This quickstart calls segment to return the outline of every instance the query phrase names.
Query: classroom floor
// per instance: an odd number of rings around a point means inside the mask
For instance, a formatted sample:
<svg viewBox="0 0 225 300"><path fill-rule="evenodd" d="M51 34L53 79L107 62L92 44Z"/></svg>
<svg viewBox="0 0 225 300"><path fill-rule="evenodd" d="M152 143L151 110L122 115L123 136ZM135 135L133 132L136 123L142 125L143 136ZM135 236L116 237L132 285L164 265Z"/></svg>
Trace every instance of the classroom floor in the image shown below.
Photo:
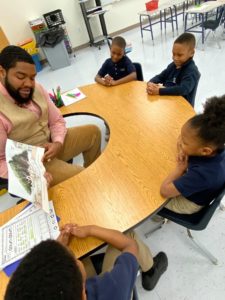
<svg viewBox="0 0 225 300"><path fill-rule="evenodd" d="M195 234L212 252L219 260L218 266L213 265L203 256L198 251L187 237L185 229L171 222L167 224L161 229L156 231L146 240L143 234L156 225L150 219L136 229L152 250L153 255L160 251L164 251L168 254L169 266L167 272L164 274L154 290L149 292L142 289L139 275L137 283L138 292L140 300L197 300L201 299L208 300L221 300L225 299L225 234L223 228L225 220L225 211L217 210L211 222L206 230ZM47 66L37 75L37 81L44 85L45 88L50 91L60 85L63 91L94 82L94 77L103 62L109 55L109 49L107 45L103 45L100 51L98 48L90 47L84 49L76 52L76 57L71 58L71 66L61 69L53 71ZM196 103L195 108L197 112L202 111L202 105L208 97L224 94L225 70L225 44L224 35L221 28L218 33L222 49L218 48L212 36L209 37L204 51L202 51L201 43L198 43L195 56L195 61L201 73L201 77L196 98ZM146 81L158 73L171 62L171 51L174 38L168 24L167 34L161 34L158 28L154 26L154 46L151 40L149 32L144 32L144 38L142 42L139 27L123 34L126 40L132 42L133 50L128 55L133 61L140 62L143 68L144 77ZM90 119L89 117L79 117L79 119L70 119L68 125L95 122L101 127L103 134L105 129L102 121ZM182 20L180 20L179 34L183 32L182 25ZM104 140L102 147L105 147Z"/></svg>

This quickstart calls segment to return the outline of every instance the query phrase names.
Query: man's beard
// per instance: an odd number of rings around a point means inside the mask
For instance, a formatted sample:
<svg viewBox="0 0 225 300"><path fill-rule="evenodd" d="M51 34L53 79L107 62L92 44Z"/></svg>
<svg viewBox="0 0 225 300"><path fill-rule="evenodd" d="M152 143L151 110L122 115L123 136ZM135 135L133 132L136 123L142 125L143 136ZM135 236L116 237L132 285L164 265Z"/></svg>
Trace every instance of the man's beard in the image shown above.
<svg viewBox="0 0 225 300"><path fill-rule="evenodd" d="M32 100L33 95L34 91L33 87L32 89L31 87L30 93L26 98L22 97L21 96L19 92L19 90L15 90L13 86L9 83L8 78L6 75L5 82L5 87L10 96L19 104L25 104L29 102L31 100Z"/></svg>

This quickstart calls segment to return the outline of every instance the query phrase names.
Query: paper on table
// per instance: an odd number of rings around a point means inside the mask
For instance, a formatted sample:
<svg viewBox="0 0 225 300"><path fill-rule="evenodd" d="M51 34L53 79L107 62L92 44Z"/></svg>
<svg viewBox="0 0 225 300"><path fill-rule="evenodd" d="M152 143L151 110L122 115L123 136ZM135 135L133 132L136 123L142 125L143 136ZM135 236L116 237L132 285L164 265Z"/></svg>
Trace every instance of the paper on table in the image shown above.
<svg viewBox="0 0 225 300"><path fill-rule="evenodd" d="M61 96L64 104L66 106L81 100L85 98L86 96L77 88L74 89L67 92Z"/></svg>
<svg viewBox="0 0 225 300"><path fill-rule="evenodd" d="M42 160L44 153L44 148L29 145L13 141L14 140L7 139L6 148L6 158L8 169L8 191L12 194L18 196L27 200L31 202L39 205L44 211L49 212L49 204L48 197L47 184L46 180L44 176L45 170Z"/></svg>
<svg viewBox="0 0 225 300"><path fill-rule="evenodd" d="M31 248L39 243L44 240L49 239L56 239L59 234L59 230L57 221L52 201L49 202L50 208L50 213L48 214L35 204L32 204L22 211L14 218L0 228L0 238L1 242L0 247L0 269L1 269L17 261L23 257L29 252Z"/></svg>
<svg viewBox="0 0 225 300"><path fill-rule="evenodd" d="M21 262L22 258L10 264L5 267L4 268L3 270L5 274L9 277L12 276L12 275L15 271ZM51 238L57 239L55 238L57 238L59 233L58 230L56 231L52 234L51 233ZM51 202L53 201L50 201L50 216L52 212L51 210L52 206ZM60 220L59 216L56 215L57 222L61 221ZM28 206L33 206L33 204L29 203ZM23 209L27 209L27 205L26 207ZM21 214L19 214L15 217L17 217Z"/></svg>

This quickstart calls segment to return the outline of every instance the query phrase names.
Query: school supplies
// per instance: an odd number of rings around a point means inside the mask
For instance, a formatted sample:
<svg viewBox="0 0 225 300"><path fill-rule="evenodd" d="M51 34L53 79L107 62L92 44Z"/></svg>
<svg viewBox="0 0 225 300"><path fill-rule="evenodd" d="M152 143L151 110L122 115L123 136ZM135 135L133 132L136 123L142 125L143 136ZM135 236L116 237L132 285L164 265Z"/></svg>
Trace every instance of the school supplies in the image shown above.
<svg viewBox="0 0 225 300"><path fill-rule="evenodd" d="M61 95L62 99L62 100L65 106L66 106L81 100L85 98L86 96L77 88L74 89L69 91Z"/></svg>
<svg viewBox="0 0 225 300"><path fill-rule="evenodd" d="M32 204L28 206L22 211L7 223L0 228L0 270L24 257L34 246L47 239L56 239L59 234L59 229L52 201L49 202L50 209L49 214L45 213L37 204Z"/></svg>
<svg viewBox="0 0 225 300"><path fill-rule="evenodd" d="M6 149L6 159L8 170L8 192L12 194L20 197L38 205L40 207L46 212L49 213L49 205L47 187L47 182L44 176L45 170L42 160L44 153L44 148L29 145L21 143L8 139L7 138Z"/></svg>
<svg viewBox="0 0 225 300"><path fill-rule="evenodd" d="M56 89L56 93L54 89L52 89L52 93L49 92L49 96L53 103L58 107L62 107L64 104L62 100L61 93L61 89L59 85Z"/></svg>

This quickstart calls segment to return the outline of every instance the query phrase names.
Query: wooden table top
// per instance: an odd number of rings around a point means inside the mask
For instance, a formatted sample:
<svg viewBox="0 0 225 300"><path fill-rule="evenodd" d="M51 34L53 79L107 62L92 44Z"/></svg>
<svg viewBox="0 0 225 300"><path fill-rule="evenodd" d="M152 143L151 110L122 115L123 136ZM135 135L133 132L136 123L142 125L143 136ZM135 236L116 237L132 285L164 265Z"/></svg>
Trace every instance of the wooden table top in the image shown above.
<svg viewBox="0 0 225 300"><path fill-rule="evenodd" d="M97 84L93 84L79 88L88 97L76 103L61 109L63 114L70 114L75 112L88 113L100 116L107 122L110 128L110 140L100 157L90 166L79 174L57 185L49 190L49 199L53 199L56 213L61 219L60 224L71 222L83 225L88 224L95 224L106 227L117 229L123 232L133 227L148 217L161 207L165 201L159 194L159 188L162 181L175 165L176 141L183 123L195 114L190 104L181 97L173 96L150 96L146 94L146 82L136 81L114 87L107 87ZM72 240L70 247L78 258L98 247L102 242L93 238L82 240ZM0 214L0 226L5 223L24 207L25 202ZM8 279L2 271L0 277L0 299L3 299L4 292Z"/></svg>

